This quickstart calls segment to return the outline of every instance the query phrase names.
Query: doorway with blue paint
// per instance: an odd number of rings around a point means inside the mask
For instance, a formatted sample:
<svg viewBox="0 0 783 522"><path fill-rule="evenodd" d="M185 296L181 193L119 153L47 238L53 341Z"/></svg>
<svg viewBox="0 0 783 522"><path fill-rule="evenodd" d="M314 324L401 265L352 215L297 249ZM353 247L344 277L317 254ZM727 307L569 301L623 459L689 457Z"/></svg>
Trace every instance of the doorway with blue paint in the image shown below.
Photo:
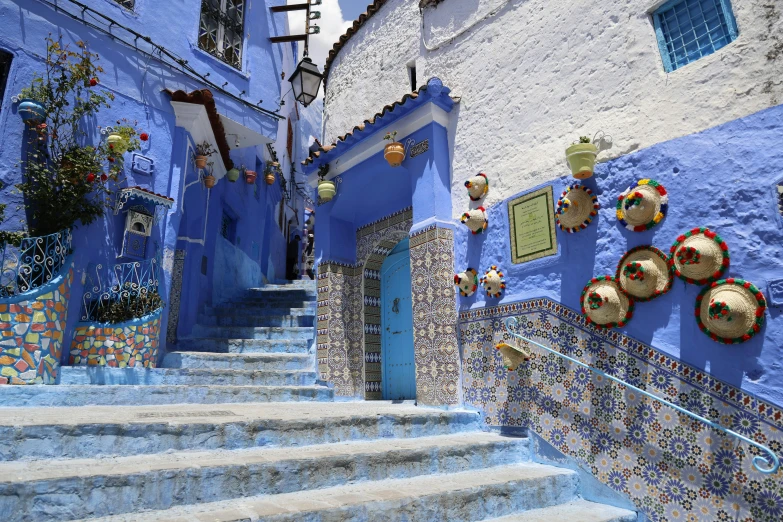
<svg viewBox="0 0 783 522"><path fill-rule="evenodd" d="M411 286L410 253L409 239L406 238L395 246L388 255L381 268L381 298L382 390L383 398L389 400L404 400L416 398L416 387Z"/></svg>

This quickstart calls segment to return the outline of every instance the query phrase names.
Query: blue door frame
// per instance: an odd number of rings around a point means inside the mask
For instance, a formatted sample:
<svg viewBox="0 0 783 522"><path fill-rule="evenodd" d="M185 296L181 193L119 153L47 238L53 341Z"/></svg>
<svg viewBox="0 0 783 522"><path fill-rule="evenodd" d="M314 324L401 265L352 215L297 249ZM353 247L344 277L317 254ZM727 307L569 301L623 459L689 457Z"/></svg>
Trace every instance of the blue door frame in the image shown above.
<svg viewBox="0 0 783 522"><path fill-rule="evenodd" d="M409 240L406 238L391 251L381 268L381 295L382 397L387 400L416 399L416 391L411 281Z"/></svg>

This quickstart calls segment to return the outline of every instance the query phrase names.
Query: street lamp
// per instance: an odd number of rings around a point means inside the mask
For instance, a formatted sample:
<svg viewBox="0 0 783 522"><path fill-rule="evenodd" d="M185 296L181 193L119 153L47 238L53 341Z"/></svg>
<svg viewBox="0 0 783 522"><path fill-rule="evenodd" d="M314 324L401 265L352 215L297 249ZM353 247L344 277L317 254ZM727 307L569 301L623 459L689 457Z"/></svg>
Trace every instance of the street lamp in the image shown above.
<svg viewBox="0 0 783 522"><path fill-rule="evenodd" d="M290 79L296 100L306 107L317 97L323 77L318 68L309 57L305 55L293 74Z"/></svg>

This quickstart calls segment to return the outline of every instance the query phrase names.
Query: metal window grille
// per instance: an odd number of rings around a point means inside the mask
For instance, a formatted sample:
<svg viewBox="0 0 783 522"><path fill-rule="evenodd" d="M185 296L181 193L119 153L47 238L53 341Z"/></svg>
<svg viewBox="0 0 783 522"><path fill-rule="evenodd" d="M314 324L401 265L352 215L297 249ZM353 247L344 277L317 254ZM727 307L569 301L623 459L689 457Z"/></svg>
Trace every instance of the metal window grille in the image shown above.
<svg viewBox="0 0 783 522"><path fill-rule="evenodd" d="M235 243L236 235L236 220L231 218L229 215L224 212L222 216L221 225L221 235L227 240L232 243Z"/></svg>
<svg viewBox="0 0 783 522"><path fill-rule="evenodd" d="M135 5L135 0L115 0L115 2L126 8L130 10L133 10Z"/></svg>
<svg viewBox="0 0 783 522"><path fill-rule="evenodd" d="M653 20L665 70L671 72L702 57L713 53L735 40L738 35L737 25L733 16L729 0L673 0L663 5L653 13Z"/></svg>
<svg viewBox="0 0 783 522"><path fill-rule="evenodd" d="M777 184L778 199L778 209L782 217L783 215L783 181L782 181Z"/></svg>
<svg viewBox="0 0 783 522"><path fill-rule="evenodd" d="M202 49L235 68L241 69L244 31L244 14L245 0L202 0L198 45Z"/></svg>
<svg viewBox="0 0 783 522"><path fill-rule="evenodd" d="M9 73L13 55L4 51L0 51L0 103L2 102L4 95Z"/></svg>

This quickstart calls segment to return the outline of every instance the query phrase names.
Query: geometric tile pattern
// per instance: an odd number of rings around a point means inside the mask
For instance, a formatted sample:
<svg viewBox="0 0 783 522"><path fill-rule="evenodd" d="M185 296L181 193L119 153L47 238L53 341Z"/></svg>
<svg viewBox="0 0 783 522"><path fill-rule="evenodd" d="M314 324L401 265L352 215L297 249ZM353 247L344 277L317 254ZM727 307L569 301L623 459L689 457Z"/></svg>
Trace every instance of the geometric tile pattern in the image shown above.
<svg viewBox="0 0 783 522"><path fill-rule="evenodd" d="M71 265L59 286L53 281L37 289L35 297L24 299L13 298L0 300L0 384L55 384L59 371L69 298L75 271Z"/></svg>
<svg viewBox="0 0 783 522"><path fill-rule="evenodd" d="M80 325L76 327L70 349L69 364L73 366L105 366L122 368L133 367L156 368L160 335L160 329L161 311L157 311L149 318L143 322L133 322L123 325L99 324Z"/></svg>
<svg viewBox="0 0 783 522"><path fill-rule="evenodd" d="M410 239L414 335L417 399L420 403L430 405L446 405L459 403L460 364L458 347L456 298L453 283L454 257L454 238L452 229L433 225L417 232Z"/></svg>
<svg viewBox="0 0 783 522"><path fill-rule="evenodd" d="M487 425L530 428L608 486L630 497L650 521L715 521L778 522L783 519L783 470L771 476L760 473L751 465L752 456L760 453L753 447L644 396L532 345L532 358L512 372L506 370L494 345L501 341L515 342L502 325L506 317L518 317L520 334L581 361L768 446L780 456L783 452L783 411L778 407L747 393L642 342L612 330L600 330L586 324L581 314L549 299L535 299L507 305L467 311L460 313L460 338L463 354L463 390L465 401L481 410Z"/></svg>

